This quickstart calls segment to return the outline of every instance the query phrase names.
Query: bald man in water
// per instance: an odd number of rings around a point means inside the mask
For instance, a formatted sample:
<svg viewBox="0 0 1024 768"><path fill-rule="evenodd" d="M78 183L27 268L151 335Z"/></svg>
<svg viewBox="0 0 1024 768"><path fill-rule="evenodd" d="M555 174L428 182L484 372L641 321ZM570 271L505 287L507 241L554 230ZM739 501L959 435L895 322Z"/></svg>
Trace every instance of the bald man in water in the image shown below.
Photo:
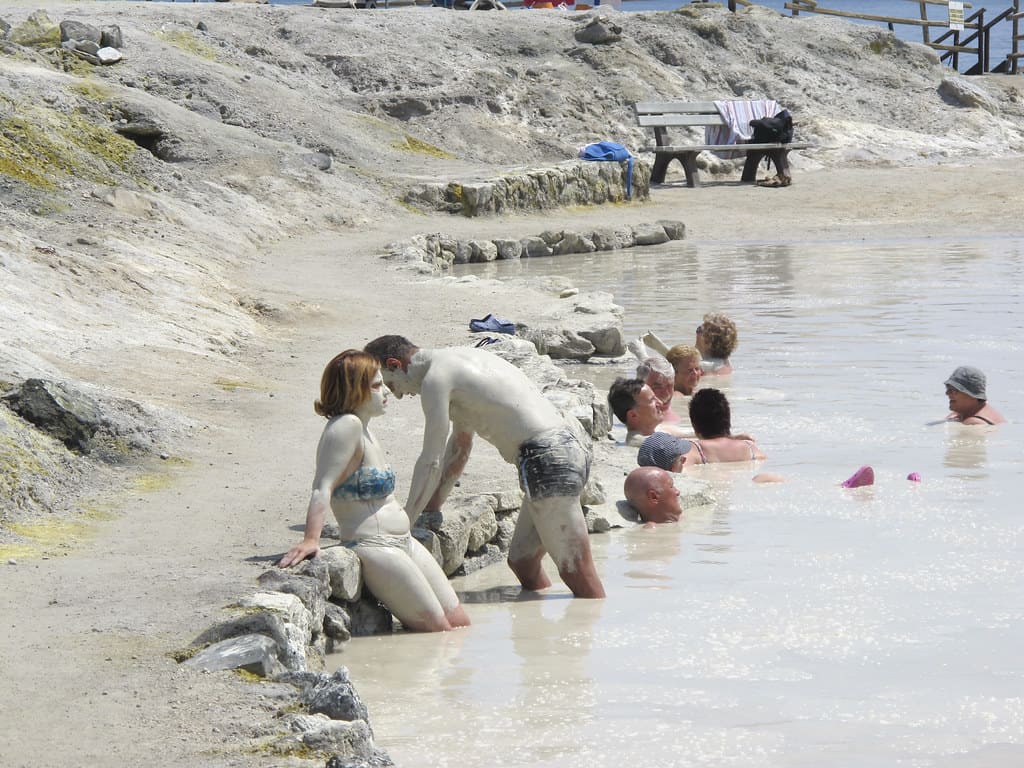
<svg viewBox="0 0 1024 768"><path fill-rule="evenodd" d="M649 524L678 522L682 515L680 492L674 484L671 474L666 470L652 466L642 466L630 472L624 483L624 493L628 502L637 512L641 520Z"/></svg>
<svg viewBox="0 0 1024 768"><path fill-rule="evenodd" d="M568 422L520 369L487 350L474 348L420 349L403 336L389 335L372 340L364 349L380 361L384 382L395 396L420 395L425 421L423 447L414 469L406 511L413 523L424 510L439 510L467 463L476 433L495 446L504 459L517 467L524 498L509 550L508 563L525 590L540 590L552 584L540 565L545 553L552 555L562 579L576 597L603 598L606 594L593 562L580 496L588 478L593 446L576 421Z"/></svg>

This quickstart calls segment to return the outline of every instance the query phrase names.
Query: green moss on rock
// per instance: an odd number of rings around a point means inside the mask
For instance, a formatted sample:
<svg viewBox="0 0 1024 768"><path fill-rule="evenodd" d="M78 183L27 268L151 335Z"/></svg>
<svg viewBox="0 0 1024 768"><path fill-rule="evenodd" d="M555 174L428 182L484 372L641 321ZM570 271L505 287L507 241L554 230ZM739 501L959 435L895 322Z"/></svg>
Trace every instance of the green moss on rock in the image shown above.
<svg viewBox="0 0 1024 768"><path fill-rule="evenodd" d="M80 114L63 112L46 106L21 104L14 107L13 114L0 121L0 173L44 190L54 189L57 179L72 176L103 184L117 184L114 173L128 171L137 146L108 127L97 125Z"/></svg>
<svg viewBox="0 0 1024 768"><path fill-rule="evenodd" d="M51 21L45 11L40 10L31 14L25 21L13 27L10 31L8 37L11 41L19 45L35 48L56 48L60 46L60 30L58 25Z"/></svg>
<svg viewBox="0 0 1024 768"><path fill-rule="evenodd" d="M443 159L454 159L453 155L440 148L416 138L410 135L406 134L402 142L396 142L393 146L397 149L409 151Z"/></svg>
<svg viewBox="0 0 1024 768"><path fill-rule="evenodd" d="M218 53L217 49L196 37L192 32L184 30L175 30L156 33L158 38L180 50L210 61L218 61Z"/></svg>

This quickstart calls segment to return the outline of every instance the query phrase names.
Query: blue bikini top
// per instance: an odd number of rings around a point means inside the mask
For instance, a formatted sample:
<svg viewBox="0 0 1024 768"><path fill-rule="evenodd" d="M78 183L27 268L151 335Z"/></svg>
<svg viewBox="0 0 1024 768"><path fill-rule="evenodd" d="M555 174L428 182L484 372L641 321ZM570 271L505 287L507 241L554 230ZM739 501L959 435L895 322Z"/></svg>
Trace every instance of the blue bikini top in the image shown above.
<svg viewBox="0 0 1024 768"><path fill-rule="evenodd" d="M372 467L366 467L360 466L345 482L336 487L332 494L333 498L345 500L370 500L384 498L394 492L396 476L390 466L383 469Z"/></svg>

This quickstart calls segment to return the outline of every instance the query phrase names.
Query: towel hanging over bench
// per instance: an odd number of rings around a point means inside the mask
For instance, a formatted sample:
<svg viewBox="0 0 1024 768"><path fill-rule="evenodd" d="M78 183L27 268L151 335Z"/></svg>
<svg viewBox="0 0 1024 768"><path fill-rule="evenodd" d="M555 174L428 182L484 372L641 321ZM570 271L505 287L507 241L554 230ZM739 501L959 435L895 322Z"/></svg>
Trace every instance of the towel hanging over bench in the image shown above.
<svg viewBox="0 0 1024 768"><path fill-rule="evenodd" d="M714 102L716 108L727 125L721 126L706 126L705 131L705 144L710 145L726 145L749 140L752 134L749 124L751 120L775 116L781 109L776 100L724 100ZM744 156L745 152L715 151L717 156L723 159L731 159Z"/></svg>

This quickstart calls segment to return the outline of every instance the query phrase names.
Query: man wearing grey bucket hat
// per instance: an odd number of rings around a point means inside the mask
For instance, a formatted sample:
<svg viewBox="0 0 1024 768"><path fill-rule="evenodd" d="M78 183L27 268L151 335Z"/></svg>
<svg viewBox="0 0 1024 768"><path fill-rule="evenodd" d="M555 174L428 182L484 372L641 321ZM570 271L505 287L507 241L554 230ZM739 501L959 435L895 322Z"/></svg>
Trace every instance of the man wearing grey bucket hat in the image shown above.
<svg viewBox="0 0 1024 768"><path fill-rule="evenodd" d="M991 425L1007 422L1002 415L987 403L986 378L982 371L972 366L959 366L945 382L945 389L949 404L950 412L945 420L958 422L968 425L984 424Z"/></svg>

